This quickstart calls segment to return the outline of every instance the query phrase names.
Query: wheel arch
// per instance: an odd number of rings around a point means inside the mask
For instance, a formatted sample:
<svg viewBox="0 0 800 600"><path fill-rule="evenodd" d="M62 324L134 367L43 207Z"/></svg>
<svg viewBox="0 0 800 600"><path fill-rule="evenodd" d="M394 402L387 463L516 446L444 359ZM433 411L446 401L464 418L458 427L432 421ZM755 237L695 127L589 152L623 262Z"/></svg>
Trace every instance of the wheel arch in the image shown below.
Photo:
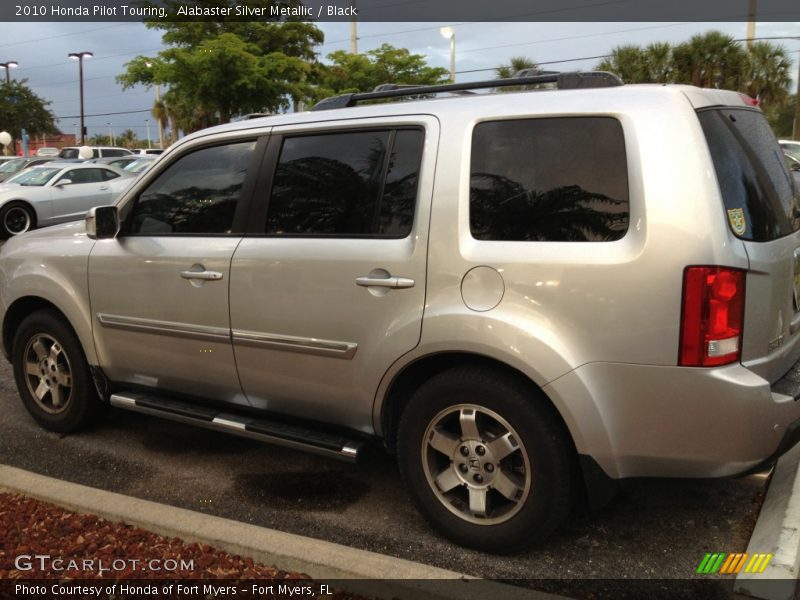
<svg viewBox="0 0 800 600"><path fill-rule="evenodd" d="M476 353L464 351L428 354L410 362L399 370L388 385L379 408L379 420L380 432L389 451L394 453L396 449L397 429L403 411L415 390L426 380L450 368L466 365L492 369L518 381L531 390L546 403L561 426L573 450L586 500L591 508L598 508L607 504L618 492L618 484L599 465L592 456L578 452L575 435L570 426L571 420L565 416L547 392L524 372L499 359Z"/></svg>
<svg viewBox="0 0 800 600"><path fill-rule="evenodd" d="M13 301L5 312L2 325L2 350L5 357L10 360L11 348L15 334L19 326L26 317L35 312L42 310L53 310L59 314L73 331L80 342L87 360L91 364L96 363L93 343L91 337L91 330L89 329L89 340L85 339L85 334L81 336L81 332L70 317L68 312L50 300L40 296L30 295L21 297Z"/></svg>
<svg viewBox="0 0 800 600"><path fill-rule="evenodd" d="M396 431L400 416L414 391L425 381L443 371L458 366L470 365L495 370L519 381L546 400L560 420L574 445L573 436L559 410L546 393L526 374L514 367L498 359L477 353L464 351L442 352L422 356L404 366L394 376L383 397L379 412L380 431L385 439L388 448L393 449L396 436Z"/></svg>

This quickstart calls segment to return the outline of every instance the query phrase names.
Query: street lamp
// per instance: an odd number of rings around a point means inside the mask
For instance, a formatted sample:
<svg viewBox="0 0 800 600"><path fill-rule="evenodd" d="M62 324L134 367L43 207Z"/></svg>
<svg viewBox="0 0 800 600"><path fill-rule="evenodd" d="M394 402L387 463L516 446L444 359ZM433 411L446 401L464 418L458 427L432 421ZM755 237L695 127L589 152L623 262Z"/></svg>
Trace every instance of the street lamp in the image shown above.
<svg viewBox="0 0 800 600"><path fill-rule="evenodd" d="M108 122L107 124L109 128L109 143L111 146L115 146L114 133L113 134L112 122Z"/></svg>
<svg viewBox="0 0 800 600"><path fill-rule="evenodd" d="M83 59L93 57L93 52L83 51L85 52L69 53L68 57L79 62L79 74L80 96L80 146L84 145L85 132L84 117L84 101L83 78Z"/></svg>
<svg viewBox="0 0 800 600"><path fill-rule="evenodd" d="M16 61L8 61L4 63L0 63L0 67L4 68L5 70L6 83L10 86L10 72L9 74L10 69L15 68L19 66Z"/></svg>
<svg viewBox="0 0 800 600"><path fill-rule="evenodd" d="M150 123L149 119L145 119L147 138L148 149L152 148L151 142L150 127Z"/></svg>
<svg viewBox="0 0 800 600"><path fill-rule="evenodd" d="M455 83L455 31L451 26L440 27L440 34L444 37L450 39L450 79L451 83Z"/></svg>

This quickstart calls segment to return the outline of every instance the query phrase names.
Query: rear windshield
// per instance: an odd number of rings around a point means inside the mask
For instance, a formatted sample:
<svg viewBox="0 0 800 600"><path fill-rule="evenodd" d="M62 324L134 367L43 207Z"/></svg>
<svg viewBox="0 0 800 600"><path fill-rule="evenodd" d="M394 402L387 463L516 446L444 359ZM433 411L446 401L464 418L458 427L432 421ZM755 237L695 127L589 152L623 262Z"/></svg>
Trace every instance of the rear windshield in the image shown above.
<svg viewBox="0 0 800 600"><path fill-rule="evenodd" d="M773 240L790 234L800 229L800 195L786 166L783 154L766 120L760 112L751 109L729 108L716 108L697 112L709 146L731 230L741 239L762 242Z"/></svg>

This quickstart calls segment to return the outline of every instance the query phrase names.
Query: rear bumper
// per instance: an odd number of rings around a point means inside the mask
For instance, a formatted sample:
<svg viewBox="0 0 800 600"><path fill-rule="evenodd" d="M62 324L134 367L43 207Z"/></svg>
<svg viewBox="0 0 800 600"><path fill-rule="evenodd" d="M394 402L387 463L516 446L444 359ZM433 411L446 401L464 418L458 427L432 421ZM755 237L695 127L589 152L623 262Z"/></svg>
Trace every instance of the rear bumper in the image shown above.
<svg viewBox="0 0 800 600"><path fill-rule="evenodd" d="M710 369L605 363L587 364L545 386L544 390L557 406L573 436L578 452L592 457L608 476L615 479L630 477L721 477L743 473L779 456L800 441L800 361L774 386L740 364Z"/></svg>

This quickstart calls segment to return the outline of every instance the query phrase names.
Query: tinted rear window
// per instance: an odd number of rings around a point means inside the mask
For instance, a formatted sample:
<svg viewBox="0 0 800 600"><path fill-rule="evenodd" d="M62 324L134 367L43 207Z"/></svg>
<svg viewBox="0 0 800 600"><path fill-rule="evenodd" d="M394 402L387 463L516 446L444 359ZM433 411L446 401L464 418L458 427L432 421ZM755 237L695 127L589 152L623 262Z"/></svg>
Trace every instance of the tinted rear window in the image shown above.
<svg viewBox="0 0 800 600"><path fill-rule="evenodd" d="M470 190L470 226L473 237L480 240L533 241L571 241L592 242L617 240L624 236L629 223L629 201L626 152L622 127L616 119L608 117L565 117L485 122L477 125L473 133Z"/></svg>
<svg viewBox="0 0 800 600"><path fill-rule="evenodd" d="M777 239L800 229L798 209L800 198L777 141L762 114L755 110L723 108L700 111L698 116L706 137L712 158L731 229L741 239L763 242Z"/></svg>

